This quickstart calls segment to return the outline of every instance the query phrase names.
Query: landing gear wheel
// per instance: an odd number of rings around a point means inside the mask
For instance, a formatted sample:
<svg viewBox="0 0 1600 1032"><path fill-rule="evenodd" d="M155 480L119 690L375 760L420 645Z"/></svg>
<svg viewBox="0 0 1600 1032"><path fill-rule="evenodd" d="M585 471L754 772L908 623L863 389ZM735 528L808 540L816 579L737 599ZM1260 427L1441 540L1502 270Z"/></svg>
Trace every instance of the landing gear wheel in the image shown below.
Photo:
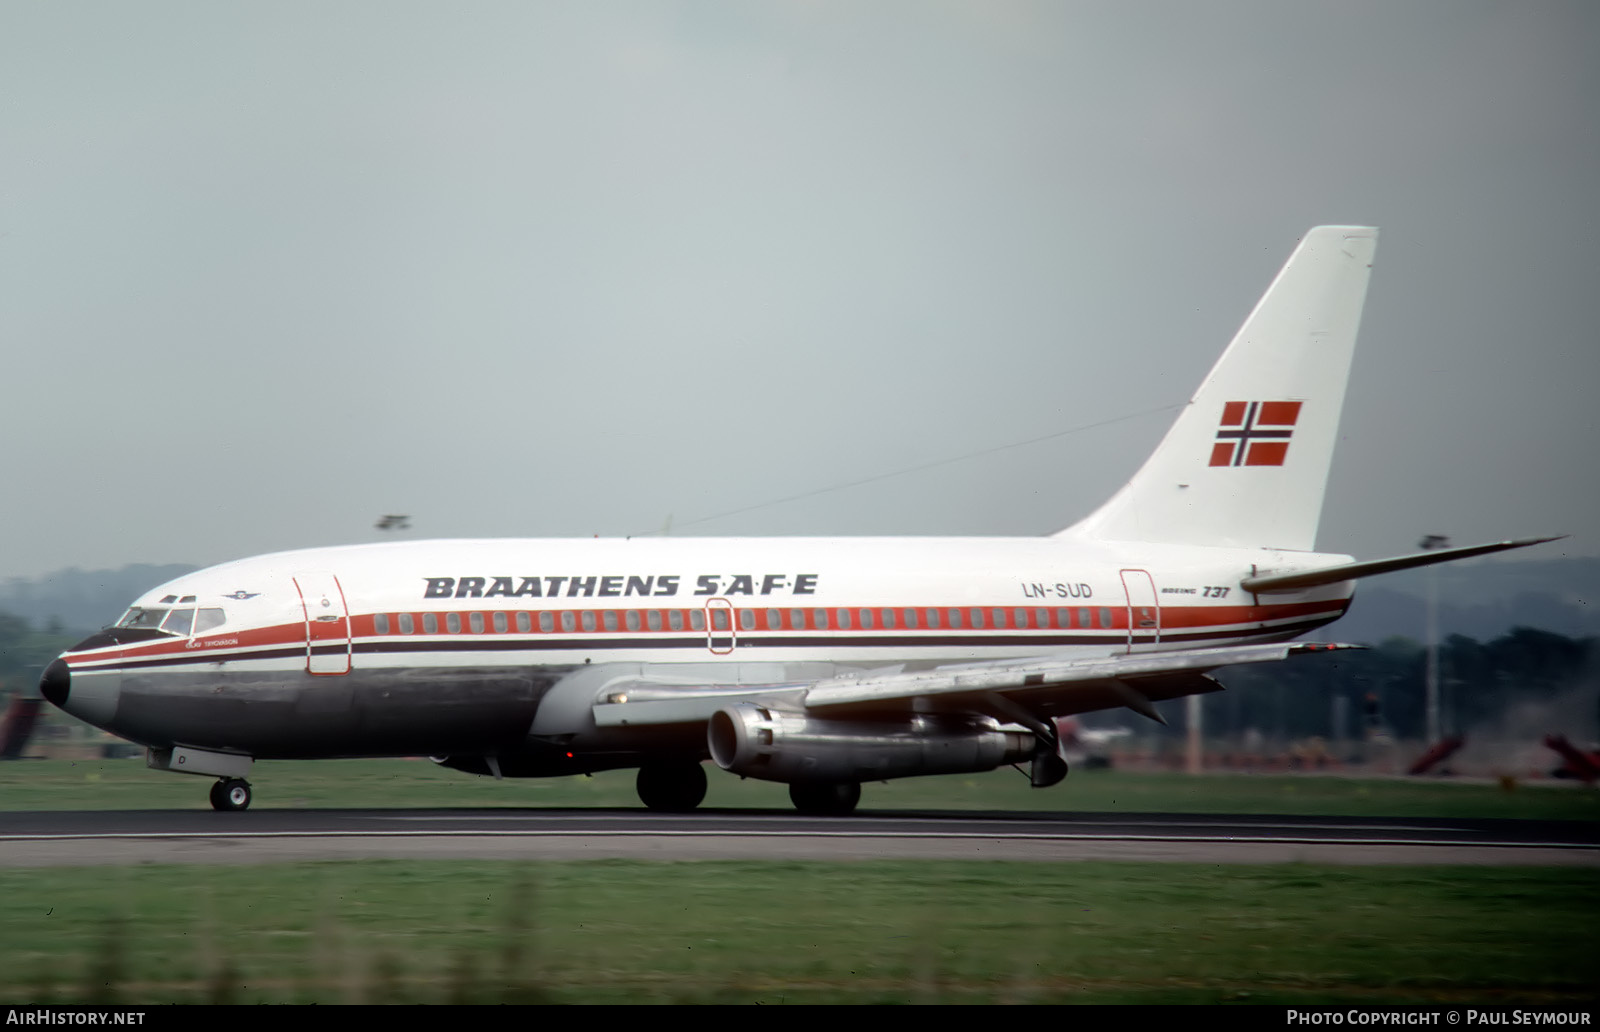
<svg viewBox="0 0 1600 1032"><path fill-rule="evenodd" d="M648 809L660 812L688 812L693 810L704 800L707 784L705 772L701 763L679 762L647 765L640 768L636 780L636 789L640 799Z"/></svg>
<svg viewBox="0 0 1600 1032"><path fill-rule="evenodd" d="M249 807L252 797L250 785L242 779L230 778L219 780L210 789L210 801L213 808L219 811L243 811Z"/></svg>
<svg viewBox="0 0 1600 1032"><path fill-rule="evenodd" d="M797 782L789 784L790 799L799 812L811 815L846 815L852 812L859 802L861 794L860 784L855 782Z"/></svg>

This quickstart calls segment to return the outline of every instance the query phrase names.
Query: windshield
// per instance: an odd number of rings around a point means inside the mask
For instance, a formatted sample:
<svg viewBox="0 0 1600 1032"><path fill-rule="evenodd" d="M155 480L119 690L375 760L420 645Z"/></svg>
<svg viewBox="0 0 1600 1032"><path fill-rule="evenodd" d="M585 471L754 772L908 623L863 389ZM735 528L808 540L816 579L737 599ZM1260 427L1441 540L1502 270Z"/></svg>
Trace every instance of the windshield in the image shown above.
<svg viewBox="0 0 1600 1032"><path fill-rule="evenodd" d="M155 629L160 627L161 623L167 612L166 608L150 608L131 607L115 626L129 628L146 628Z"/></svg>
<svg viewBox="0 0 1600 1032"><path fill-rule="evenodd" d="M156 629L179 636L203 634L226 623L225 611L220 608L201 608L197 610L191 607L172 608L160 607L131 607L115 625L119 628Z"/></svg>

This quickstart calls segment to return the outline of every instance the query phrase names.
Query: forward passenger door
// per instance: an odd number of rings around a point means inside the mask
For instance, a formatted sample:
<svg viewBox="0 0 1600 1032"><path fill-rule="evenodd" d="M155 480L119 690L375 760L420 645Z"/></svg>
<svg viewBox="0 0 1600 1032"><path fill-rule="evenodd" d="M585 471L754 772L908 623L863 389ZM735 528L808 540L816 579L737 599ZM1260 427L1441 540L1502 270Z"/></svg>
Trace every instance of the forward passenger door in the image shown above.
<svg viewBox="0 0 1600 1032"><path fill-rule="evenodd" d="M299 592L305 619L307 654L307 672L316 675L341 675L350 672L352 648L348 610L342 586L335 575L325 572L296 573L294 581Z"/></svg>

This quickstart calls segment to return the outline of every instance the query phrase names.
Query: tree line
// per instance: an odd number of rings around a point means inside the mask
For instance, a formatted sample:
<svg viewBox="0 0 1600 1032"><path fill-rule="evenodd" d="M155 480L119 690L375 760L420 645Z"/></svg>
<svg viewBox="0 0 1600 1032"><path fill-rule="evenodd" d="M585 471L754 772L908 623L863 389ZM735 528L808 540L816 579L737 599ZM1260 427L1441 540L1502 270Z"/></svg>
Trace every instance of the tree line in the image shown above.
<svg viewBox="0 0 1600 1032"><path fill-rule="evenodd" d="M1256 731L1278 741L1308 738L1358 738L1379 729L1401 739L1423 739L1425 732L1426 648L1412 639L1396 637L1366 650L1300 656L1281 663L1224 668L1212 674L1228 691L1208 698L1204 720L1207 737ZM1600 650L1594 637L1576 638L1528 627L1518 627L1488 642L1453 634L1440 643L1438 663L1443 734L1460 735L1503 721L1514 707L1549 710L1548 732L1592 738L1600 726Z"/></svg>

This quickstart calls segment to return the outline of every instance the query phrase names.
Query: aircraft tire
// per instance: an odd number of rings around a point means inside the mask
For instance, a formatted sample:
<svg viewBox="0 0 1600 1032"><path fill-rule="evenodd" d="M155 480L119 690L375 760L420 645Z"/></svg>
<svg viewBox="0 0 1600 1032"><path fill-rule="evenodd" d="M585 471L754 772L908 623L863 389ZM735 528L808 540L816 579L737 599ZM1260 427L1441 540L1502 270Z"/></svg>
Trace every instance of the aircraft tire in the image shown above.
<svg viewBox="0 0 1600 1032"><path fill-rule="evenodd" d="M210 801L213 808L219 811L242 811L248 808L252 799L252 793L249 784L242 779L231 778L220 780L213 785L210 791Z"/></svg>
<svg viewBox="0 0 1600 1032"><path fill-rule="evenodd" d="M794 782L789 785L789 793L793 804L800 813L811 815L847 815L853 812L860 800L861 786L856 782Z"/></svg>
<svg viewBox="0 0 1600 1032"><path fill-rule="evenodd" d="M646 765L640 768L636 780L636 790L641 800L648 809L659 812L690 812L700 805L706 795L707 781L705 772L701 763L679 762Z"/></svg>

